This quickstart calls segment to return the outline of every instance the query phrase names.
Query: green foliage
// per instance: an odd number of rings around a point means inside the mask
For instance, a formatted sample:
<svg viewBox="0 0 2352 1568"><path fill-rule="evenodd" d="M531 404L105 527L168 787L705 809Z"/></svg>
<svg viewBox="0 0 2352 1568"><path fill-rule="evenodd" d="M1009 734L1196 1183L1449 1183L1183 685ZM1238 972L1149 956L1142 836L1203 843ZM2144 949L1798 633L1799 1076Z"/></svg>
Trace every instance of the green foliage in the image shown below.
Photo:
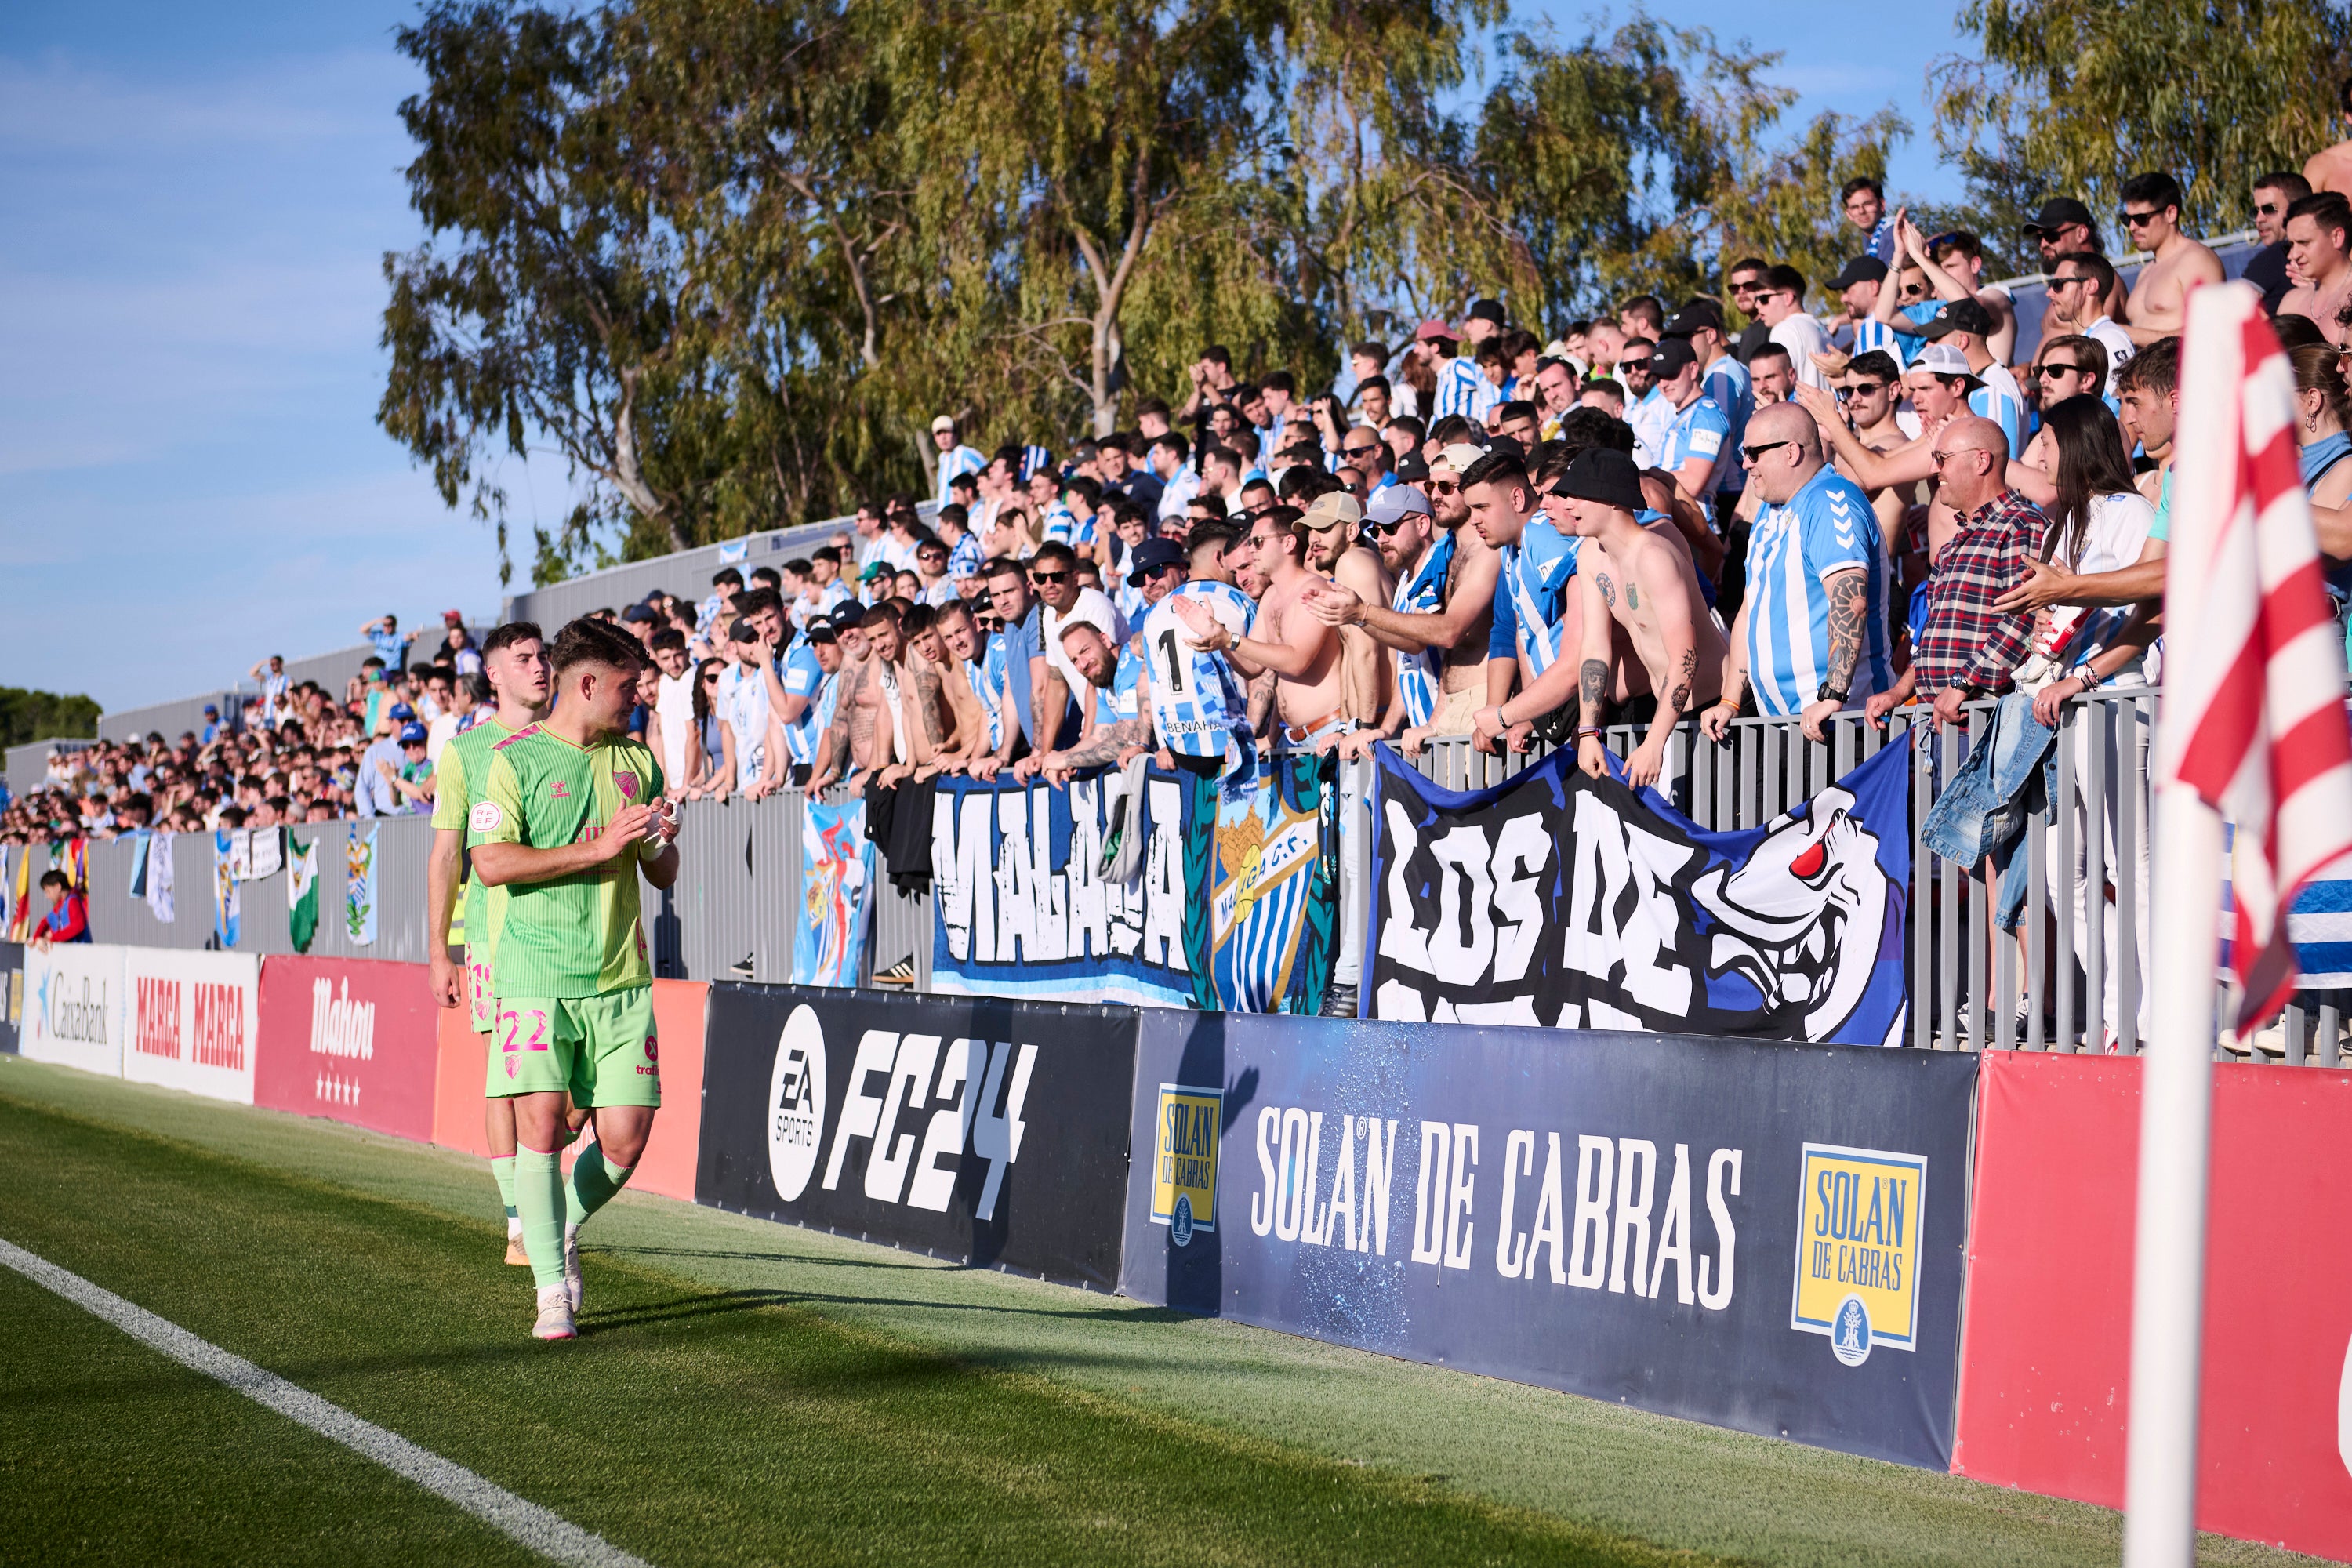
<svg viewBox="0 0 2352 1568"><path fill-rule="evenodd" d="M1778 57L1665 28L1639 14L1608 35L1508 34L1493 87L1464 102L1472 39L1507 22L1502 0L625 0L590 13L482 0L435 0L398 38L427 79L401 112L418 150L407 175L427 241L386 261L388 377L378 418L432 473L445 500L505 524L499 464L534 450L560 456L585 499L531 540L533 577L564 576L607 547L635 559L930 488L929 418L950 412L979 447L1114 429L1147 395L1178 400L1202 344L1225 342L1245 374L1285 365L1318 389L1352 337L1401 338L1413 321L1492 292L1538 327L1641 290L1682 297L1708 287L1727 245L1759 246L1823 276L1848 249L1834 189L1849 173L1882 171L1899 121L1819 121L1785 149L1771 142L1790 95L1761 84Z"/></svg>
<svg viewBox="0 0 2352 1568"><path fill-rule="evenodd" d="M0 745L14 746L47 739L95 738L101 709L99 703L86 695L62 695L37 690L0 686Z"/></svg>
<svg viewBox="0 0 2352 1568"><path fill-rule="evenodd" d="M2189 232L2219 233L2244 226L2252 178L2273 169L2295 170L2331 141L2336 87L2346 72L2352 11L2332 0L1970 0L1958 24L1979 42L1982 58L1946 58L1931 68L1939 146L1968 175L1973 192L2006 223L2022 217L2045 193L2077 195L2098 216L2117 210L2120 184L2137 172L2169 170L2185 188Z"/></svg>

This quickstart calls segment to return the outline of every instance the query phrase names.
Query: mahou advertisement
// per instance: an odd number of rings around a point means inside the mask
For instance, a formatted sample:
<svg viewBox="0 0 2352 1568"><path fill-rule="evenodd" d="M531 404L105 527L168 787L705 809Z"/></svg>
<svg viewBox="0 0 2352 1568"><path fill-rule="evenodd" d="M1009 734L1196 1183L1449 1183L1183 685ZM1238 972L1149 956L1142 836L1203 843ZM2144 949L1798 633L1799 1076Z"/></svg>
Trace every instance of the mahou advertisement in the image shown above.
<svg viewBox="0 0 2352 1568"><path fill-rule="evenodd" d="M271 956L262 965L260 1005L264 1042L255 1089L256 1102L268 1108L323 1117L421 1142L432 1138L437 1016L424 965L378 961Z"/></svg>

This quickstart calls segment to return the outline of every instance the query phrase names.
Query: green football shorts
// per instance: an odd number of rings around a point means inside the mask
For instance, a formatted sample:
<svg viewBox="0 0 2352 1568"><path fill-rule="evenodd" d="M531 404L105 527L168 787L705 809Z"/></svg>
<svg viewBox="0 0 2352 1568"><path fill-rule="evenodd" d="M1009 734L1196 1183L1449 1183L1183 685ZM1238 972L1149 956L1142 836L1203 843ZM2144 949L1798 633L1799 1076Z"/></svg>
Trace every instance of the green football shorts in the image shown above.
<svg viewBox="0 0 2352 1568"><path fill-rule="evenodd" d="M568 1090L578 1109L621 1105L656 1107L661 1103L657 1037L649 985L603 995L577 998L499 997L488 1062L487 1097L502 1098L537 1092Z"/></svg>

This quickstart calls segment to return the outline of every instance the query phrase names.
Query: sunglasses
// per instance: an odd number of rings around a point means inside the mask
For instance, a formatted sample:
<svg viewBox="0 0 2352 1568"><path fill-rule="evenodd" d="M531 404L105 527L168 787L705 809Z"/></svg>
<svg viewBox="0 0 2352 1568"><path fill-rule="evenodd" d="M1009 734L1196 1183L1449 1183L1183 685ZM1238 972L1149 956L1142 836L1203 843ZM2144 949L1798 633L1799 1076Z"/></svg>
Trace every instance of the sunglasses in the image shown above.
<svg viewBox="0 0 2352 1568"><path fill-rule="evenodd" d="M1651 368L1652 361L1646 357L1638 359L1621 359L1618 363L1618 368L1624 371L1647 371Z"/></svg>
<svg viewBox="0 0 2352 1568"><path fill-rule="evenodd" d="M1741 449L1747 460L1751 464L1760 460L1762 456L1779 447L1790 446L1798 444L1792 439L1785 439L1768 443L1750 446L1743 446Z"/></svg>
<svg viewBox="0 0 2352 1568"><path fill-rule="evenodd" d="M709 685L715 685L719 683L719 676L716 671L703 676L701 684Z"/></svg>
<svg viewBox="0 0 2352 1568"><path fill-rule="evenodd" d="M2144 226L2161 215L2158 211L2153 210L2136 213L2128 210L2119 212L2120 220L2127 226L2135 229Z"/></svg>
<svg viewBox="0 0 2352 1568"><path fill-rule="evenodd" d="M2274 203L2257 204L2253 210L2259 216L2278 216L2284 209L2281 204Z"/></svg>
<svg viewBox="0 0 2352 1568"><path fill-rule="evenodd" d="M1371 456L1379 450L1378 445L1346 446L1342 449L1344 455L1352 458Z"/></svg>
<svg viewBox="0 0 2352 1568"><path fill-rule="evenodd" d="M1459 482L1447 482L1432 480L1427 487L1433 495L1453 495L1460 493L1461 488Z"/></svg>
<svg viewBox="0 0 2352 1568"><path fill-rule="evenodd" d="M1051 572L1033 571L1030 575L1033 581L1039 584L1056 584L1069 580L1071 574L1067 572Z"/></svg>
<svg viewBox="0 0 2352 1568"><path fill-rule="evenodd" d="M1365 528L1366 533L1385 538L1393 534L1404 526L1406 519L1401 518L1391 521L1383 522L1373 521L1366 523Z"/></svg>
<svg viewBox="0 0 2352 1568"><path fill-rule="evenodd" d="M2053 380L2063 375L2088 376L2092 372L2076 365L2053 362L2034 367L2034 374L2043 380Z"/></svg>
<svg viewBox="0 0 2352 1568"><path fill-rule="evenodd" d="M1864 383L1851 384L1847 387L1840 390L1840 396L1842 400L1848 397L1872 395L1885 390L1888 384L1883 383Z"/></svg>

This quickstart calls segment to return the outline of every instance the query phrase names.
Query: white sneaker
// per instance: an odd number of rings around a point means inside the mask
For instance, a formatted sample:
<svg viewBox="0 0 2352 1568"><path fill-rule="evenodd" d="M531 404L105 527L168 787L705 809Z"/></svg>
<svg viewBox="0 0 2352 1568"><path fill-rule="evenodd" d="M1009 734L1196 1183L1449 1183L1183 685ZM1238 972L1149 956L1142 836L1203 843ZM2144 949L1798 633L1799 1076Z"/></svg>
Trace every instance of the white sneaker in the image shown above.
<svg viewBox="0 0 2352 1568"><path fill-rule="evenodd" d="M577 1337L569 1292L563 1284L540 1288L537 1293L538 1314L532 1331L533 1337L542 1341L565 1340Z"/></svg>
<svg viewBox="0 0 2352 1568"><path fill-rule="evenodd" d="M579 1250L577 1226L566 1226L563 1246L564 1286L572 1312L578 1313L582 1304L583 1286Z"/></svg>

